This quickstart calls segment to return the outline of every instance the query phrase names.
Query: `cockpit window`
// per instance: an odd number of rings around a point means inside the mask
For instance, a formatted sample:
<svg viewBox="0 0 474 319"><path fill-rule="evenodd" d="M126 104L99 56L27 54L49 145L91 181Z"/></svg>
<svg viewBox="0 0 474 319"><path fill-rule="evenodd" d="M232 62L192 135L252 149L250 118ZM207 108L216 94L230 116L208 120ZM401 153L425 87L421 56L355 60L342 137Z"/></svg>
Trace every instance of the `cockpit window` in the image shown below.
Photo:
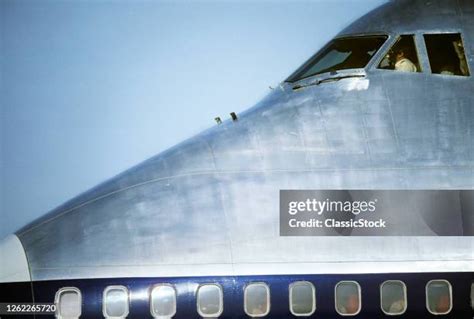
<svg viewBox="0 0 474 319"><path fill-rule="evenodd" d="M319 74L329 72L347 69L364 68L386 40L388 36L365 36L359 37L342 38L336 39L329 43L323 50L319 52L308 61L286 80L289 82L295 82L299 80Z"/></svg>
<svg viewBox="0 0 474 319"><path fill-rule="evenodd" d="M469 76L468 66L464 50L464 47L460 33L454 34L425 34L424 37L432 73L437 74L465 76Z"/></svg>
<svg viewBox="0 0 474 319"><path fill-rule="evenodd" d="M396 42L385 56L379 65L379 69L384 69L405 72L421 72L421 69L418 57L418 55L413 35L401 35Z"/></svg>

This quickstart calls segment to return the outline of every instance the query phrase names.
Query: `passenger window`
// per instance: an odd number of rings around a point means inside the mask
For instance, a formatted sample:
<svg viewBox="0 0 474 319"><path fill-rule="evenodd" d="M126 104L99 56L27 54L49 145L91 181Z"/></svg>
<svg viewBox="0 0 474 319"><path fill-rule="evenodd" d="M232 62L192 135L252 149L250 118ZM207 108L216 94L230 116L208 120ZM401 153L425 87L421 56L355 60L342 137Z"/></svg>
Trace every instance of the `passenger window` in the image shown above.
<svg viewBox="0 0 474 319"><path fill-rule="evenodd" d="M426 290L426 304L428 311L434 314L438 315L442 314L446 314L450 312L452 307L452 291L451 286L449 282L445 280L433 280L427 283Z"/></svg>
<svg viewBox="0 0 474 319"><path fill-rule="evenodd" d="M102 309L104 318L113 318L115 319L124 318L128 315L129 311L129 293L127 288L123 286L108 286L103 293L103 302Z"/></svg>
<svg viewBox="0 0 474 319"><path fill-rule="evenodd" d="M269 313L270 309L270 291L268 286L264 283L252 283L245 287L244 294L244 310L247 315L251 317L264 317Z"/></svg>
<svg viewBox="0 0 474 319"><path fill-rule="evenodd" d="M347 316L351 316L355 315L359 313L361 309L361 291L360 286L357 282L353 281L341 281L336 285L335 292L335 304L336 310L340 315Z"/></svg>
<svg viewBox="0 0 474 319"><path fill-rule="evenodd" d="M223 310L223 292L221 287L215 284L207 284L199 287L197 293L197 310L200 316L204 318L217 318L222 314Z"/></svg>
<svg viewBox="0 0 474 319"><path fill-rule="evenodd" d="M403 282L394 280L386 281L381 285L381 307L383 312L388 315L399 315L403 314L406 310L407 306L407 298L406 287Z"/></svg>
<svg viewBox="0 0 474 319"><path fill-rule="evenodd" d="M289 287L289 296L290 310L293 315L298 316L309 316L313 314L316 309L316 305L315 288L313 284L309 282L303 281L292 283Z"/></svg>
<svg viewBox="0 0 474 319"><path fill-rule="evenodd" d="M421 72L417 51L413 35L403 35L398 38L397 42L396 42L385 56L379 65L379 68L404 72Z"/></svg>
<svg viewBox="0 0 474 319"><path fill-rule="evenodd" d="M432 73L436 74L466 76L469 76L469 71L463 44L460 33L454 34L425 34L424 37Z"/></svg>
<svg viewBox="0 0 474 319"><path fill-rule="evenodd" d="M150 297L150 309L151 315L155 318L164 319L168 319L173 317L176 313L176 292L174 288L170 285L166 284L161 284L153 287Z"/></svg>
<svg viewBox="0 0 474 319"><path fill-rule="evenodd" d="M82 298L80 290L74 287L65 287L58 290L55 296L55 303L57 307L56 312L56 318L71 319L80 318L82 311Z"/></svg>

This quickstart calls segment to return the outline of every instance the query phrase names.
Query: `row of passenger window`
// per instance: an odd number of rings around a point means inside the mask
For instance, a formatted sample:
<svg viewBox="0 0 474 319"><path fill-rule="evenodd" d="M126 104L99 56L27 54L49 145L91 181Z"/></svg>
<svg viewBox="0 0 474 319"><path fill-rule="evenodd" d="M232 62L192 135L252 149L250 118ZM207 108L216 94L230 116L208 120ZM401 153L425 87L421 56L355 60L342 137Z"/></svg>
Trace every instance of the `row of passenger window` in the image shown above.
<svg viewBox="0 0 474 319"><path fill-rule="evenodd" d="M316 287L309 281L297 281L289 285L289 308L291 313L296 316L311 316L316 310ZM204 318L218 318L224 310L223 289L218 283L201 284L197 290L196 306L198 314ZM380 284L380 302L382 311L389 315L402 315L407 309L407 287L402 281L390 280ZM340 281L335 287L335 309L341 316L350 316L357 315L361 310L362 305L360 285L355 281ZM270 288L265 282L256 282L247 284L244 290L244 311L250 317L264 317L270 313ZM177 292L172 284L158 284L153 287L150 294L150 313L155 318L171 318L176 314L177 306ZM452 289L450 283L445 280L432 280L426 284L426 307L430 313L438 315L448 314L452 308ZM125 318L129 313L130 294L126 286L108 286L103 293L102 311L105 318ZM65 287L56 292L57 318L79 318L81 314L82 298L80 290L74 287ZM470 290L474 290L474 284Z"/></svg>

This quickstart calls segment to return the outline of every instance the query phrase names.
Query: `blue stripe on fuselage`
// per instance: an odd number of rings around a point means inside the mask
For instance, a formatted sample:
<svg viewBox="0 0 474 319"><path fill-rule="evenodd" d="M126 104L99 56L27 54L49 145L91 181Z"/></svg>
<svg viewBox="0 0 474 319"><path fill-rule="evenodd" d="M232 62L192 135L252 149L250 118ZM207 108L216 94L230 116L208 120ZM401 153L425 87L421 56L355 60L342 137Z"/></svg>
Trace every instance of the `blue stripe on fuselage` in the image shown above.
<svg viewBox="0 0 474 319"><path fill-rule="evenodd" d="M397 318L437 318L426 310L425 299L425 287L428 281L435 279L445 279L451 283L453 291L453 309L448 315L440 317L461 319L473 318L473 312L470 306L470 288L474 277L472 273L411 273L389 274L300 275L236 276L216 277L145 278L118 278L44 281L33 282L34 297L36 302L54 302L54 297L57 290L63 287L73 286L81 290L83 298L82 318L102 318L102 295L105 288L109 285L123 285L129 288L130 294L130 312L128 318L150 318L149 294L152 286L161 283L168 283L174 285L177 291L177 312L174 318L182 319L199 318L196 308L196 291L199 284L208 283L219 283L224 289L224 311L220 318L248 318L244 311L243 304L243 292L246 285L252 282L264 282L269 285L271 293L271 305L270 314L265 318L295 318L289 311L289 284L296 281L310 281L316 286L316 312L311 316L317 318L344 318L335 312L334 299L334 289L337 282L344 280L351 280L356 281L360 284L362 293L362 311L354 318L394 318L384 314L380 307L380 284L387 280L401 280L407 285L407 311ZM0 297L4 298L6 291L4 290L5 284L0 284L2 292ZM10 290L15 285L24 285L24 283L9 284Z"/></svg>

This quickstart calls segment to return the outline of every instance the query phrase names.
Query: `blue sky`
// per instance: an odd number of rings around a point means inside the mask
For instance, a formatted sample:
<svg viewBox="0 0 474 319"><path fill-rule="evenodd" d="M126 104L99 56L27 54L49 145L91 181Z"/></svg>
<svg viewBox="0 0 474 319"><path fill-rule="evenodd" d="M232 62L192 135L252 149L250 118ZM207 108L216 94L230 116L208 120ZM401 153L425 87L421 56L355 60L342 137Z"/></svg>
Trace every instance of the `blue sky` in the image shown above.
<svg viewBox="0 0 474 319"><path fill-rule="evenodd" d="M214 124L215 115L226 119L229 113L242 111L252 106L269 91L268 87L279 83L351 21L384 2L379 0L266 1L262 2L208 1L20 1L2 0L0 4L0 84L1 128L0 169L0 238L29 222L78 194Z"/></svg>

